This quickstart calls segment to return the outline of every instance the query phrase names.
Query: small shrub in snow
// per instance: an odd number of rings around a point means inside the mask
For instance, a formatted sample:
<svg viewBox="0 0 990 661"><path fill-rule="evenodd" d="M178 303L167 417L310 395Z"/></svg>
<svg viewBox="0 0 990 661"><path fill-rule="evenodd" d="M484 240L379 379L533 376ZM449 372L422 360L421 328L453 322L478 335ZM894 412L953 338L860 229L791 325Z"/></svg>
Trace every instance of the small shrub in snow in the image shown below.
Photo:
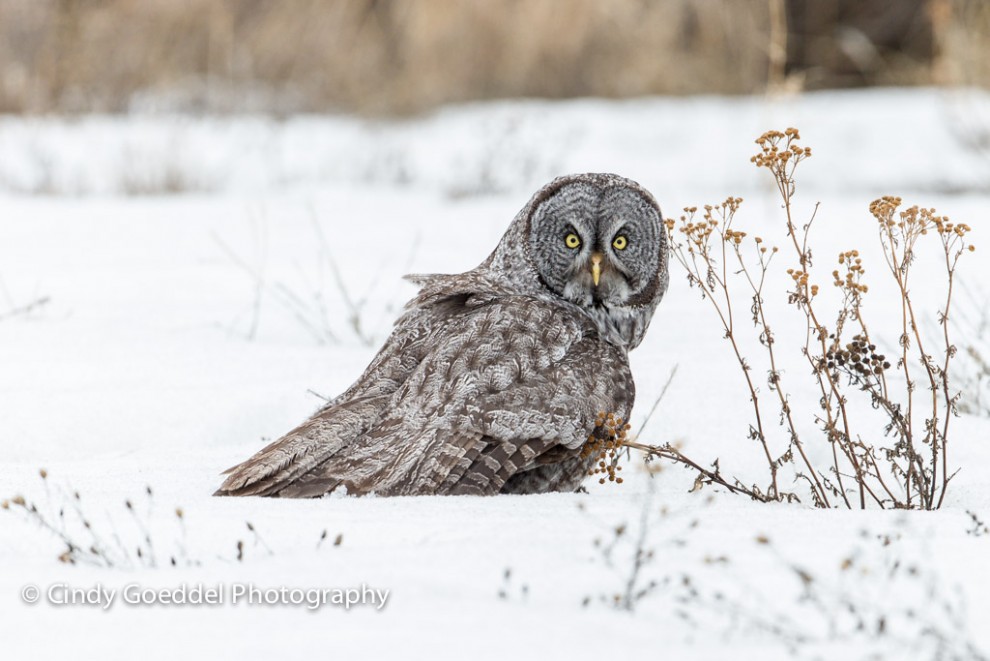
<svg viewBox="0 0 990 661"><path fill-rule="evenodd" d="M699 470L698 484L717 483L762 501L799 500L799 494L785 488L782 470L805 484L815 506L826 507L935 509L941 506L954 472L948 457L950 425L960 395L949 372L956 349L950 338L949 318L958 259L975 248L966 240L971 227L917 206L902 210L902 199L886 195L870 204L886 268L898 297L898 336L885 343L868 324L864 302L869 290L864 262L857 249L842 251L830 276L842 299L836 310L822 303L812 266L811 228L816 214L801 225L794 219L795 169L813 153L801 144L797 129L769 131L756 140L760 149L751 162L770 171L783 205L786 231L785 252L737 228L733 222L743 200L731 197L719 205L686 209L680 220L666 220L674 257L711 307L742 373L754 416L749 433L765 460L769 478L763 486L724 478L715 463L714 470L704 469L672 447L641 446L646 451ZM910 278L918 251L933 250L944 265L944 299L938 311L918 309L912 296ZM781 351L797 346L813 378L815 397L810 400L792 397L782 377ZM806 322L802 338L778 338L770 328L769 296L781 296ZM739 311L745 308L762 351L760 367L765 370L772 408L762 399L755 365L744 352ZM786 270L787 291L767 290L772 261L786 258L794 265ZM925 315L936 317L940 332L937 348L932 348L920 329ZM769 416L776 414L787 438L782 452L772 444ZM827 443L829 461L815 460L807 446L810 442ZM862 397L878 415L867 415L849 401ZM811 440L800 420L811 418L819 433ZM877 345L895 348L889 357Z"/></svg>
<svg viewBox="0 0 990 661"><path fill-rule="evenodd" d="M153 569L165 567L195 567L204 564L197 556L190 553L185 509L176 507L163 516L159 515L152 488L146 485L142 499L127 499L123 503L123 518L95 516L86 508L79 492L51 483L47 470L41 469L39 474L44 490L44 498L37 500L20 495L0 501L0 510L19 516L27 523L31 523L52 534L62 544L56 559L65 564L128 569ZM224 548L234 550L233 561L243 562L250 552L274 555L273 550L250 521L244 523L251 536L248 545L242 538ZM329 535L324 529L315 548L320 548ZM334 547L340 546L343 540L342 533L331 539ZM220 561L231 561L228 555L216 555Z"/></svg>
<svg viewBox="0 0 990 661"><path fill-rule="evenodd" d="M792 537L779 543L763 532L753 535L752 545L713 549L693 533L707 524L703 516L675 521L686 512L673 512L662 506L658 508L652 495L645 496L638 521L621 521L593 540L595 566L603 572L603 591L585 596L580 604L585 608L604 607L634 612L660 637L690 641L719 637L736 645L761 640L774 644L790 658L866 658L987 660L972 630L963 592L930 563L930 551L915 545L908 518L894 519L890 528L872 531L863 527L852 546L810 557L794 550Z"/></svg>
<svg viewBox="0 0 990 661"><path fill-rule="evenodd" d="M0 502L0 509L18 512L28 521L51 533L62 542L63 548L57 559L62 563L92 565L107 568L157 567L166 558L171 566L191 566L200 564L189 557L186 547L185 515L182 508L175 508L174 514L179 533L171 541L168 553L163 551L161 541L156 547L156 536L150 530L154 494L150 486L145 488L145 507L139 507L130 499L124 500L124 508L130 524L120 527L111 520L104 522L93 517L83 506L83 499L78 491L69 491L59 486L51 484L46 470L40 469L39 474L44 486L45 498L41 505L20 495Z"/></svg>

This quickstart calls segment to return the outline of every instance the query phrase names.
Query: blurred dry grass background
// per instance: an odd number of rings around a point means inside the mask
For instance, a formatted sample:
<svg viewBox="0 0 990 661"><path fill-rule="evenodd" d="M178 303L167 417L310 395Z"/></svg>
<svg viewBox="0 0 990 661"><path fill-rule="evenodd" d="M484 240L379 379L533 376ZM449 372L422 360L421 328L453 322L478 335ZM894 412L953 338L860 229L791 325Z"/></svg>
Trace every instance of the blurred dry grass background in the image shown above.
<svg viewBox="0 0 990 661"><path fill-rule="evenodd" d="M221 112L237 110L276 112L343 110L375 114L402 114L426 110L442 103L508 97L624 97L651 94L752 93L771 88L790 89L879 84L922 84L952 80L980 84L990 83L990 11L982 0L488 0L0 0L0 112L121 112L136 108Z"/></svg>

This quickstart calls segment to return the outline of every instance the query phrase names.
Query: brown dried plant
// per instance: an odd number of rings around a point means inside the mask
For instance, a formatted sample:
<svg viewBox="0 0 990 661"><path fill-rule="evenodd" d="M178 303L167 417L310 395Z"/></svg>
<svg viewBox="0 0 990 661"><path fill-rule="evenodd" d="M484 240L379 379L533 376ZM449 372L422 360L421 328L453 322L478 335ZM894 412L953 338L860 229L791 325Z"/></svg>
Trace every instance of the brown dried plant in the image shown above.
<svg viewBox="0 0 990 661"><path fill-rule="evenodd" d="M653 463L653 459L668 459L698 472L692 492L709 484L717 484L726 488L731 492L744 494L756 500L767 501L773 499L756 487L748 487L737 480L721 475L717 458L709 469L695 462L682 453L678 444L653 445L640 443L628 437L632 425L626 424L612 412L599 412L595 423L595 427L579 454L582 459L592 458L592 465L588 472L589 476L603 475L599 479L599 484L611 483L622 484L624 480L617 472L624 470L620 463L622 448L640 451L646 455L646 467L651 474L661 471L660 465Z"/></svg>
<svg viewBox="0 0 990 661"><path fill-rule="evenodd" d="M627 443L627 436L631 426L613 412L599 412L596 418L594 430L581 450L580 457L584 459L593 458L594 466L587 471L590 476L603 475L599 479L599 484L603 484L607 481L619 484L623 483L623 478L617 474L623 468L619 463L618 451Z"/></svg>
<svg viewBox="0 0 990 661"><path fill-rule="evenodd" d="M966 238L971 227L917 206L901 210L901 198L883 197L870 204L870 212L878 223L879 241L889 274L900 296L900 334L889 346L898 346L896 361L879 352L864 313L864 300L869 291L859 250L841 252L831 280L843 296L834 317L819 300L819 285L813 282L810 233L819 205L800 228L793 218L796 168L813 154L810 148L801 145L798 129L790 128L783 132L769 131L755 140L760 150L750 161L770 172L784 207L788 259L792 259L785 299L805 320L805 332L796 343L813 376L818 402L792 401L782 377L779 340L768 321L766 282L772 262L781 250L733 226L743 199L730 197L718 205L687 209L680 219L665 221L674 256L715 313L744 378L755 417L748 436L757 442L768 469L768 483L762 487L723 477L715 461L713 470L704 469L671 445L649 446L623 440L623 444L698 470L697 487L713 482L762 501L800 500L798 494L783 489L779 472L786 466L806 485L816 507L940 508L952 476L948 456L949 427L959 395L950 384L950 363L957 350L951 341L948 321L958 260L964 252L975 250ZM938 317L942 338L936 354L928 352L908 283L917 250L934 243L945 262L946 292ZM768 411L747 356L743 353L739 315L743 296L764 356L769 390L788 440L784 452L776 456L768 439ZM799 430L801 416L811 416L821 433L812 441L828 443L831 460L825 467L811 459ZM848 402L858 391L885 420L881 430L872 429L870 418L855 416ZM928 394L917 393L918 378L927 386Z"/></svg>
<svg viewBox="0 0 990 661"><path fill-rule="evenodd" d="M105 569L156 569L164 567L198 567L203 562L189 553L185 509L175 506L167 518L178 530L162 527L152 488L145 485L143 498L139 500L124 499L123 507L130 525L118 524L107 510L104 517L93 517L92 506L86 508L81 494L51 481L47 470L41 468L38 472L44 490L45 500L35 500L20 494L0 501L0 511L15 515L25 522L48 532L61 543L57 561L71 565L88 565ZM246 527L252 536L253 546L273 556L275 551L265 542L254 524L246 520ZM243 562L249 550L243 538L236 541L236 561ZM343 538L339 533L333 541L333 546L340 546ZM329 534L324 530L317 548ZM229 561L226 557L218 555L218 560Z"/></svg>

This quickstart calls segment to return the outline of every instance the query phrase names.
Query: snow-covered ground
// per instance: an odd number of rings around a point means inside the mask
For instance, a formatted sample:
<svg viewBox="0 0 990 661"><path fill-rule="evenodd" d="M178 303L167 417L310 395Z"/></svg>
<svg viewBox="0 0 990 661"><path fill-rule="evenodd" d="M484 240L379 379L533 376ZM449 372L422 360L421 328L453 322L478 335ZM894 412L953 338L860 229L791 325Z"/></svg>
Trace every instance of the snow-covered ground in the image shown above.
<svg viewBox="0 0 990 661"><path fill-rule="evenodd" d="M670 466L651 479L633 457L622 486L589 484L588 493L528 497L281 500L211 498L222 471L290 428L360 375L414 287L399 279L406 272L461 272L481 262L534 189L560 173L614 170L652 189L668 215L731 195L745 198L738 224L783 245L781 213L767 174L750 165L754 138L767 129L797 126L816 153L799 171L797 210L807 214L821 201L812 236L824 285L837 252L857 246L881 278L870 200L891 193L969 223L979 250L964 259L958 274L978 303L990 275L983 249L990 192L990 97L979 92L893 91L818 94L780 100L708 98L482 104L392 124L336 116L275 119L251 117L0 118L0 499L22 494L57 528L62 517L74 540L106 549L113 568L59 563L65 545L14 505L0 517L0 658L169 658L193 650L196 658L285 658L302 654L367 658L592 658L615 653L654 658L970 658L990 653L990 535L971 517L990 522L990 419L970 415L954 419L952 459L961 469L940 512L815 510L806 504L758 504L711 487L690 493L692 473ZM708 308L672 262L672 284L644 344L631 355L640 398L633 424L637 428L676 366L677 372L641 440L680 441L688 454L751 482L765 483L757 446L746 437L751 413L742 378ZM251 584L259 588L372 588L389 591L383 608L233 603L235 589ZM135 606L124 601L128 584L146 588L221 587L226 604ZM116 590L113 605L55 605L67 592L62 586ZM795 352L803 319L781 304L775 332ZM888 292L877 286L875 331L897 332ZM813 384L797 362L787 374L795 397L811 394ZM921 277L915 284L919 300L938 295L939 280ZM643 591L631 611L613 607L613 595ZM23 603L25 585L40 588L40 604ZM634 576L636 548L653 553ZM799 423L813 437L814 420Z"/></svg>

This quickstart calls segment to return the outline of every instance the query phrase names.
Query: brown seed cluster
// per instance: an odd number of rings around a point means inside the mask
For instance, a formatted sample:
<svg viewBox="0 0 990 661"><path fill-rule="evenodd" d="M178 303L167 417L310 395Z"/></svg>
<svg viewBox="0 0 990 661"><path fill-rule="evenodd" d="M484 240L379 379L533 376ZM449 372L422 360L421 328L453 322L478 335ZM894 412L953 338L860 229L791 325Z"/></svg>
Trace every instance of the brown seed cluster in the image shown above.
<svg viewBox="0 0 990 661"><path fill-rule="evenodd" d="M718 224L716 219L695 222L692 217L697 210L697 207L688 207L683 210L689 215L680 217L681 225L679 230L691 243L700 248L706 245L710 236L715 230ZM669 221L671 229L674 221Z"/></svg>
<svg viewBox="0 0 990 661"><path fill-rule="evenodd" d="M937 216L934 209L923 209L919 212L917 207L913 207L900 215L909 218L915 213L919 213L923 217L927 215L935 226L937 233L947 235L955 235L961 238L971 231L971 227L967 224L963 223L952 223L947 216Z"/></svg>
<svg viewBox="0 0 990 661"><path fill-rule="evenodd" d="M862 376L876 375L878 376L891 366L884 355L876 353L876 346L869 343L865 336L857 334L850 343L846 344L844 348L834 348L826 353L826 365L828 369L844 368L852 371Z"/></svg>
<svg viewBox="0 0 990 661"><path fill-rule="evenodd" d="M733 216L743 202L742 198L729 197L719 205L704 205L702 219L695 221L695 216L698 211L698 207L684 207L685 214L680 217L680 225L679 232L685 235L690 243L689 252L696 248L704 255L707 251L710 237L715 234L725 241L731 244L739 245L746 236L746 232L736 231L729 228ZM664 222L669 232L673 232L675 225L673 220L669 219ZM718 229L720 225L724 226L723 230Z"/></svg>
<svg viewBox="0 0 990 661"><path fill-rule="evenodd" d="M753 239L758 246L761 253L767 253L769 247L763 245L764 241L761 237L758 236ZM778 252L778 247L772 247L772 252L774 253Z"/></svg>
<svg viewBox="0 0 990 661"><path fill-rule="evenodd" d="M900 197L892 196L884 196L871 202L869 209L871 214L882 224L893 227L896 223L893 218L902 201Z"/></svg>
<svg viewBox="0 0 990 661"><path fill-rule="evenodd" d="M743 239L746 237L747 233L743 231L738 231L727 229L724 233L724 240L728 243L733 243L737 245L741 244Z"/></svg>
<svg viewBox="0 0 990 661"><path fill-rule="evenodd" d="M860 282L861 278L865 272L858 250L851 250L840 253L838 259L839 264L844 266L846 270L845 277L841 275L839 270L834 270L832 273L834 280L834 286L844 289L852 293L868 293L868 286Z"/></svg>
<svg viewBox="0 0 990 661"><path fill-rule="evenodd" d="M811 147L802 147L796 143L800 138L799 130L792 128L788 128L783 132L772 130L766 132L755 141L760 146L761 152L751 157L751 161L758 167L765 167L773 171L782 170L790 162L794 165L812 155Z"/></svg>
<svg viewBox="0 0 990 661"><path fill-rule="evenodd" d="M743 202L743 198L736 198L729 196L724 202L717 206L709 205L704 206L705 211L704 218L710 221L714 218L713 214L718 213L723 217L735 213Z"/></svg>
<svg viewBox="0 0 990 661"><path fill-rule="evenodd" d="M903 211L898 213L902 200L899 196L885 196L872 202L870 206L870 212L878 221L882 225L890 231L897 227L901 232L909 234L918 233L924 235L931 230L942 236L943 240L962 239L973 229L965 223L954 223L946 216L938 215L934 208L924 208L913 206ZM974 246L970 245L966 247L970 251L975 250Z"/></svg>
<svg viewBox="0 0 990 661"><path fill-rule="evenodd" d="M796 284L803 287L807 285L809 276L807 272L791 268L786 270L788 274Z"/></svg>
<svg viewBox="0 0 990 661"><path fill-rule="evenodd" d="M606 480L620 485L624 479L616 474L623 469L617 462L618 453L626 439L631 426L613 413L598 412L595 424L595 429L583 447L580 455L583 460L593 456L596 464L587 474L592 475L603 475L599 479L599 484L604 484Z"/></svg>

